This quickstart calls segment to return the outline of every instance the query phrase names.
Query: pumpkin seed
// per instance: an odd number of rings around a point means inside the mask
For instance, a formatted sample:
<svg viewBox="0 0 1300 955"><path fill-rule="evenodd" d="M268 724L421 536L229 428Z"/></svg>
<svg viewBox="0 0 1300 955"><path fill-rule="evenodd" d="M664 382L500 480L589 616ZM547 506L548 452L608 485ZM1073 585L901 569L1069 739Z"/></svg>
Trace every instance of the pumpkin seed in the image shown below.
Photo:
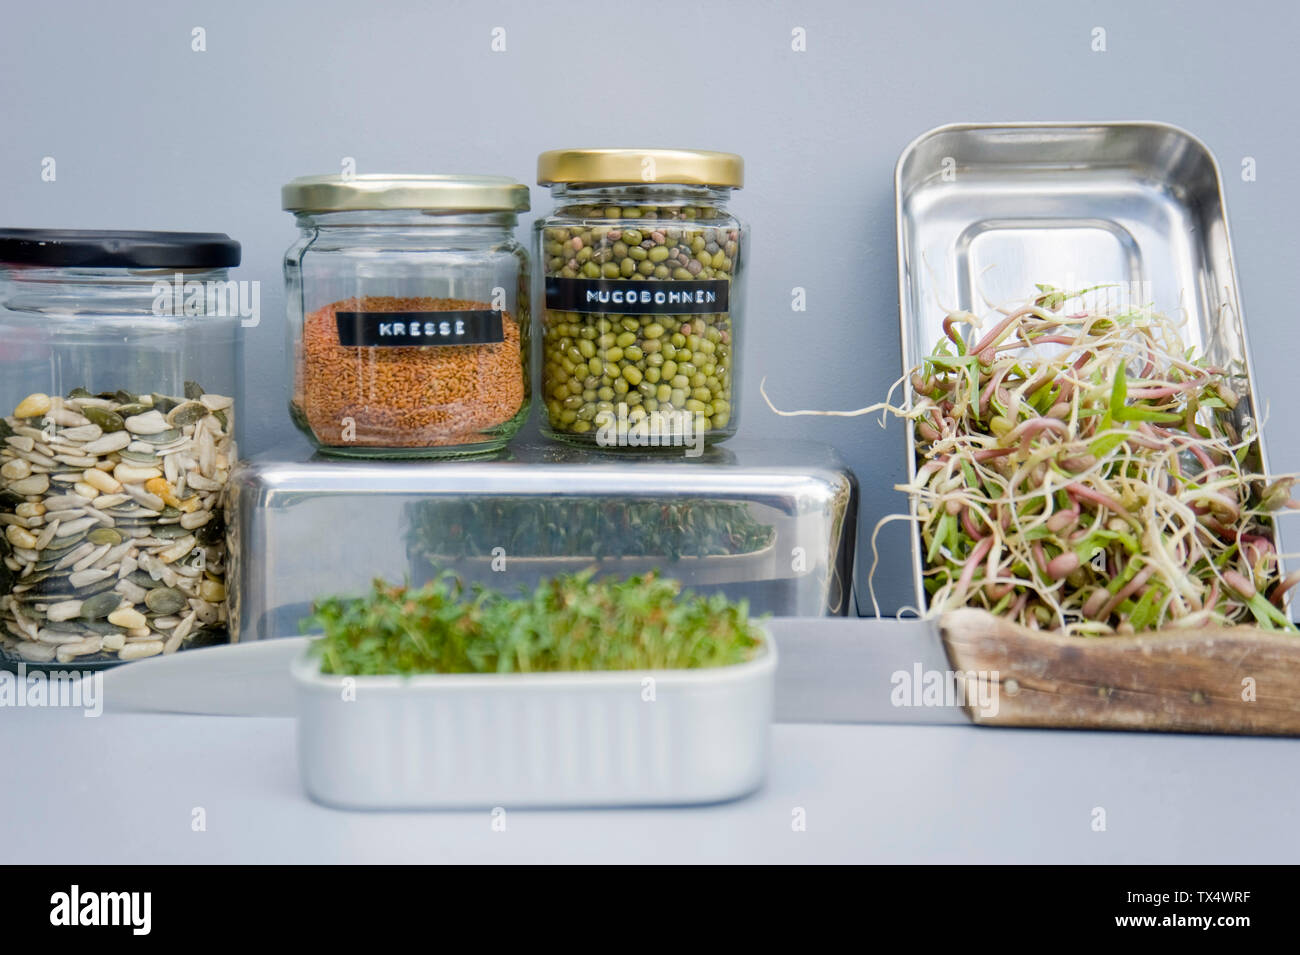
<svg viewBox="0 0 1300 955"><path fill-rule="evenodd" d="M92 621L105 618L119 606L122 599L120 595L110 590L96 595L87 599L83 602L80 615L83 620Z"/></svg>
<svg viewBox="0 0 1300 955"><path fill-rule="evenodd" d="M189 604L186 596L178 590L165 587L159 587L149 591L145 598L145 605L153 612L160 615L168 615L176 613Z"/></svg>
<svg viewBox="0 0 1300 955"><path fill-rule="evenodd" d="M193 400L197 400L205 393L203 388L195 382L187 380L184 384L184 394L187 399Z"/></svg>
<svg viewBox="0 0 1300 955"><path fill-rule="evenodd" d="M91 406L83 409L82 414L92 423L100 427L104 433L113 433L123 430L125 426L125 421L123 416L112 410Z"/></svg>
<svg viewBox="0 0 1300 955"><path fill-rule="evenodd" d="M122 542L122 536L116 529L107 527L98 527L91 531L86 535L86 539L92 543L99 545L109 544L114 546Z"/></svg>
<svg viewBox="0 0 1300 955"><path fill-rule="evenodd" d="M137 570L131 573L126 579L132 583L146 590L157 588L163 586L161 582L153 579L146 571Z"/></svg>
<svg viewBox="0 0 1300 955"><path fill-rule="evenodd" d="M188 401L175 407L167 416L168 421L174 428L182 428L188 425L196 423L208 414L207 408L201 403L197 401Z"/></svg>
<svg viewBox="0 0 1300 955"><path fill-rule="evenodd" d="M157 455L151 452L144 452L127 449L118 452L120 458L124 461L135 464L154 465L157 463Z"/></svg>
<svg viewBox="0 0 1300 955"><path fill-rule="evenodd" d="M154 445L166 445L183 437L183 432L177 428L171 428L166 430L150 434L141 434L137 435L137 439Z"/></svg>

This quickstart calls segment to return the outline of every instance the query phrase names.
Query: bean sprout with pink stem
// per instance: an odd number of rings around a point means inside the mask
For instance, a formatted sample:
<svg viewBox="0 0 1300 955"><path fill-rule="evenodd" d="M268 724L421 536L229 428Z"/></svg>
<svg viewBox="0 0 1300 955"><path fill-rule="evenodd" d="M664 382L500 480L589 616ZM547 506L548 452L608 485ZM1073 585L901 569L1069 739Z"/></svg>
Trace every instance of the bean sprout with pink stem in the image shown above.
<svg viewBox="0 0 1300 955"><path fill-rule="evenodd" d="M1246 369L1213 365L1186 347L1178 321L1145 309L1087 309L1080 293L1042 286L1031 300L995 309L995 322L983 335L964 337L957 326L977 324L970 312L952 311L933 353L894 384L884 402L853 411L780 411L760 388L770 408L780 415L894 415L913 423L917 455L916 479L899 487L914 504L930 613L971 606L986 609L1028 627L1085 636L1136 633L1166 628L1253 623L1267 630L1298 632L1287 612L1287 601L1300 583L1300 574L1284 575L1273 528L1281 511L1300 508L1290 495L1297 476L1269 477L1262 472L1256 422L1248 415ZM899 387L911 389L903 407L892 403Z"/></svg>

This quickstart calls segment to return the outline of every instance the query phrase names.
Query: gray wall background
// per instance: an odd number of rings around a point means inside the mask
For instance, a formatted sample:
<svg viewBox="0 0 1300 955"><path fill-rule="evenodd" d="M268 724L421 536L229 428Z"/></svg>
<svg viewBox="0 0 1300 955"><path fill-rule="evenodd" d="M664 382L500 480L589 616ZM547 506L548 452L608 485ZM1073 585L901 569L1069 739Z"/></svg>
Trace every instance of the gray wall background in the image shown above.
<svg viewBox="0 0 1300 955"><path fill-rule="evenodd" d="M244 264L235 277L262 281L262 325L246 331L245 451L307 451L287 416L280 259L295 234L290 216L279 209L278 187L294 176L338 171L343 156L355 157L360 172L487 172L533 182L538 151L573 145L669 145L729 150L745 155L748 181L732 208L752 225L743 352L742 435L757 440L816 439L835 445L857 473L863 490L859 581L864 605L869 529L905 501L891 486L903 477L903 434L872 419L782 419L770 414L757 393L760 378L784 407L854 408L878 401L899 372L892 173L899 152L916 134L952 121L1158 119L1185 127L1210 144L1223 168L1245 310L1275 469L1300 470L1296 325L1300 131L1295 122L1297 7L1261 0L1209 2L754 3L657 0L653 3L419 2L52 2L5 5L0 42L0 223L10 226L224 230L244 244ZM888 565L877 583L886 611L910 600L904 529L881 535ZM807 289L807 312L790 311L794 286ZM1091 52L1093 28L1107 30L1107 52ZM1256 159L1257 181L1241 180L1242 157ZM57 160L57 181L41 181L41 160ZM806 30L807 52L791 51L791 30ZM506 52L490 49L494 27L506 28ZM193 28L206 30L206 53L190 49ZM546 211L550 196L534 188L534 211Z"/></svg>

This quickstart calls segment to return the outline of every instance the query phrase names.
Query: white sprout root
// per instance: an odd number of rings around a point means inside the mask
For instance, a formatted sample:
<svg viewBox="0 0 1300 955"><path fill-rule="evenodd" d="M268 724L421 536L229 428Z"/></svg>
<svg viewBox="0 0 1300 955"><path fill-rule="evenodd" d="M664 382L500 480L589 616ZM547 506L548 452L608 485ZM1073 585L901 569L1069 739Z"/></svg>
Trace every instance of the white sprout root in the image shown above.
<svg viewBox="0 0 1300 955"><path fill-rule="evenodd" d="M1300 571L1283 578L1273 527L1279 511L1300 508L1290 495L1297 476L1270 478L1261 472L1256 423L1247 413L1245 368L1214 366L1185 346L1178 322L1145 309L1088 311L1080 294L1039 285L1041 294L1014 307L997 309L991 326L965 340L961 327L976 325L970 313L952 312L944 323L945 336L926 360L898 382L912 389L906 407L886 402L853 411L778 411L761 387L767 405L778 414L854 416L878 412L907 419L915 430L917 477L899 488L914 504L931 614L964 607L983 608L1029 627L1092 637L1165 628L1254 623L1267 630L1297 631L1287 614L1287 600L1300 584Z"/></svg>

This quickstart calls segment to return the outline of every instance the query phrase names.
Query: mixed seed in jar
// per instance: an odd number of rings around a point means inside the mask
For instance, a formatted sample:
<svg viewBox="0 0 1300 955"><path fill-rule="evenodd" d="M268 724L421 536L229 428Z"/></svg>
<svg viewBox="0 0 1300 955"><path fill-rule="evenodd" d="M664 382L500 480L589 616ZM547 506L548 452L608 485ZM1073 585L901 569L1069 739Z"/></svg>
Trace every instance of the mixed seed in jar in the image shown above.
<svg viewBox="0 0 1300 955"><path fill-rule="evenodd" d="M182 395L71 392L65 397L30 394L0 424L0 642L5 657L25 662L62 664L127 661L223 640L226 634L225 547L220 498L236 456L232 399L187 383Z"/></svg>
<svg viewBox="0 0 1300 955"><path fill-rule="evenodd" d="M734 322L745 232L725 208L726 197L743 179L739 157L724 154L650 150L573 150L544 154L539 161L539 181L550 184L561 205L540 224L540 255L545 277L542 389L547 433L562 439L617 447L654 445L652 438L694 433L711 442L735 433L736 331ZM635 170L657 169L653 182L632 178Z"/></svg>

